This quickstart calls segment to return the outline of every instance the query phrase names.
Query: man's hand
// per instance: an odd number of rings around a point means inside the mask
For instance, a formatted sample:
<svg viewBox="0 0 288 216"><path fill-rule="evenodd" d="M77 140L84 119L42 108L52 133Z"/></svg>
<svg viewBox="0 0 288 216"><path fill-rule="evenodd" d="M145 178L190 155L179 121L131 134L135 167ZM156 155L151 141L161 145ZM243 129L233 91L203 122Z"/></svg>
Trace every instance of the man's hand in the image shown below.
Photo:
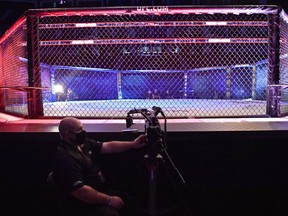
<svg viewBox="0 0 288 216"><path fill-rule="evenodd" d="M117 153L121 152L134 148L139 148L143 147L146 143L147 136L143 134L139 136L134 140L132 141L114 141L104 142L102 146L101 152L102 154L111 153Z"/></svg>
<svg viewBox="0 0 288 216"><path fill-rule="evenodd" d="M119 209L123 207L124 206L124 202L123 201L120 197L116 196L111 196L111 206L116 209Z"/></svg>
<svg viewBox="0 0 288 216"><path fill-rule="evenodd" d="M139 148L143 147L146 143L147 139L147 136L143 134L142 134L136 138L133 142L134 146L133 144L134 148Z"/></svg>

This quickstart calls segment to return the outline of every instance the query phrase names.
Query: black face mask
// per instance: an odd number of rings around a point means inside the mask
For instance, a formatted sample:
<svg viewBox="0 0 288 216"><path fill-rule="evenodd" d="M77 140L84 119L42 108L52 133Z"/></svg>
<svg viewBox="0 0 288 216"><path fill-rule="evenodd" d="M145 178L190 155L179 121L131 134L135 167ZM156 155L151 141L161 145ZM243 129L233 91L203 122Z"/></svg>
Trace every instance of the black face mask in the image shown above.
<svg viewBox="0 0 288 216"><path fill-rule="evenodd" d="M75 142L78 144L83 144L85 142L86 136L86 132L84 129L82 132L78 133L75 134Z"/></svg>

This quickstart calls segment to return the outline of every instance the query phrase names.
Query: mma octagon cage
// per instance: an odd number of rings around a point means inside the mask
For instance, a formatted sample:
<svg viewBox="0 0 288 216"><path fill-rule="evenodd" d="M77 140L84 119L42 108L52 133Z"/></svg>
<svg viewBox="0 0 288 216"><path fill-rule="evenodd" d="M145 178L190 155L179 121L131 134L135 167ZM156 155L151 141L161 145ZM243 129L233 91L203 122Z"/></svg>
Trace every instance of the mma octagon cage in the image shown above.
<svg viewBox="0 0 288 216"><path fill-rule="evenodd" d="M125 118L128 111L134 108L161 107L167 118L176 118L260 116L279 117L288 114L288 53L288 16L279 6L188 6L120 7L99 8L39 9L28 10L5 34L0 41L0 111L30 118L71 116L95 118Z"/></svg>

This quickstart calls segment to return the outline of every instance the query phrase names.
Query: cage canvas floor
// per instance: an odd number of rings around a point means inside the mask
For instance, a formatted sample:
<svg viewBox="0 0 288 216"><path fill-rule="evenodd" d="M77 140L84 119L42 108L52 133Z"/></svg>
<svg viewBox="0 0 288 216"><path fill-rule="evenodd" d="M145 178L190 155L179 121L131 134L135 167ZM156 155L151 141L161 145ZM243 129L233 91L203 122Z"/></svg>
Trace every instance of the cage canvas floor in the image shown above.
<svg viewBox="0 0 288 216"><path fill-rule="evenodd" d="M137 109L146 109L151 110L154 105L161 108L167 118L183 118L206 117L244 116L264 116L266 113L266 101L258 101L249 99L241 100L228 100L206 99L145 99L141 100L131 99L124 99L122 100L112 100L90 101L61 101L50 103L43 103L44 112L44 116L50 117L57 116L71 116L88 117L103 118L107 117L114 118L125 118L130 110Z"/></svg>

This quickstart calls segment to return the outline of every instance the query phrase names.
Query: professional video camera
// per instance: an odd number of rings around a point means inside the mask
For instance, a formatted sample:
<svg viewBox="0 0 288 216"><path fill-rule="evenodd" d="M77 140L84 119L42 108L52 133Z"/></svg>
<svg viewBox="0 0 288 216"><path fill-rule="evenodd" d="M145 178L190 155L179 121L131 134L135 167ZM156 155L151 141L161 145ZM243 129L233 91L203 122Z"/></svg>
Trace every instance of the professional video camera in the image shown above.
<svg viewBox="0 0 288 216"><path fill-rule="evenodd" d="M152 110L142 109L134 109L130 110L127 114L126 120L126 124L127 128L130 128L133 124L133 114L141 114L145 119L145 132L147 136L147 144L148 152L147 152L149 160L151 160L156 159L161 150L166 149L166 118L161 108L159 107L154 106L153 105ZM157 115L160 113L164 119L164 132L161 128L159 121L158 122Z"/></svg>

